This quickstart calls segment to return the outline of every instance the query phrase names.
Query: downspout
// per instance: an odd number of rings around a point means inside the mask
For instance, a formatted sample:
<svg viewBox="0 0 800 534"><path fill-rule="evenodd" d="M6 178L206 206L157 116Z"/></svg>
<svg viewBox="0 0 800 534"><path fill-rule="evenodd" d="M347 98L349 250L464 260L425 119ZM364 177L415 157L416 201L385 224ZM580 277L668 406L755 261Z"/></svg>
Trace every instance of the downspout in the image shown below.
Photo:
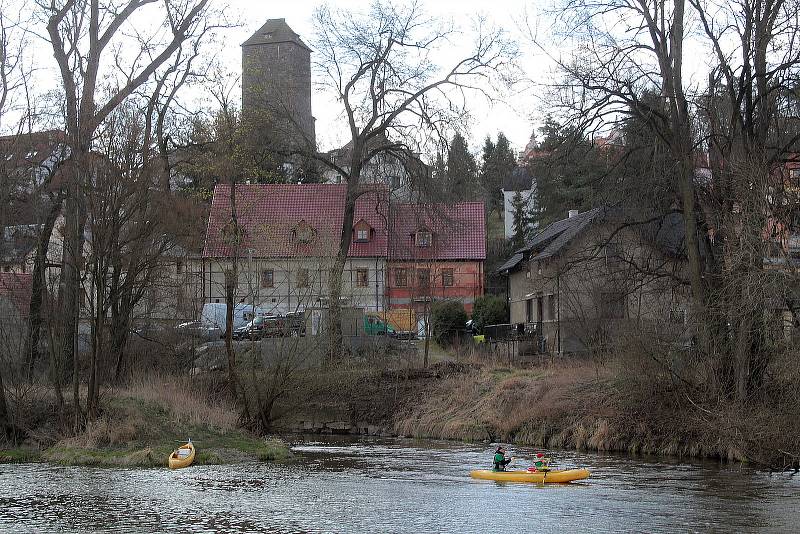
<svg viewBox="0 0 800 534"><path fill-rule="evenodd" d="M557 352L560 357L561 355L561 341L560 318L561 301L560 286L560 267L557 267L556 275L557 274L556 280L557 284L557 301L556 305L557 319Z"/></svg>

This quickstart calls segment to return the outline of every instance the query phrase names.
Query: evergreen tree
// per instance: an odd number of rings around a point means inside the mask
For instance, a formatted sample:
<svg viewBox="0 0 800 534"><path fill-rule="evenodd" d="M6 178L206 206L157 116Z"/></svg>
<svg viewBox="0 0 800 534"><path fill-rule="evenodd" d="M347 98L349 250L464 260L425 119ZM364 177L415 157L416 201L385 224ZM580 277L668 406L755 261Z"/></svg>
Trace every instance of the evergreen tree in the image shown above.
<svg viewBox="0 0 800 534"><path fill-rule="evenodd" d="M447 183L454 200L474 200L477 196L476 186L477 172L477 164L474 156L470 153L465 139L461 134L456 133L451 141L448 153L446 168Z"/></svg>
<svg viewBox="0 0 800 534"><path fill-rule="evenodd" d="M487 203L487 210L493 210L502 209L502 194L501 190L505 184L509 182L516 166L516 158L508 140L504 134L499 132L496 143L487 136L483 149L483 161L479 178Z"/></svg>
<svg viewBox="0 0 800 534"><path fill-rule="evenodd" d="M541 128L542 140L537 149L541 155L528 162L529 169L536 181L536 210L534 221L541 227L566 217L569 210L575 209L584 211L609 202L609 198L604 196L604 192L612 191L615 184L609 173L612 149L605 147L598 147L581 132L572 127L561 125L548 116Z"/></svg>
<svg viewBox="0 0 800 534"><path fill-rule="evenodd" d="M530 232L532 219L528 206L528 199L522 196L521 191L516 191L512 199L512 215L513 221L512 225L513 233L511 240L513 249L517 250L523 247L530 236Z"/></svg>

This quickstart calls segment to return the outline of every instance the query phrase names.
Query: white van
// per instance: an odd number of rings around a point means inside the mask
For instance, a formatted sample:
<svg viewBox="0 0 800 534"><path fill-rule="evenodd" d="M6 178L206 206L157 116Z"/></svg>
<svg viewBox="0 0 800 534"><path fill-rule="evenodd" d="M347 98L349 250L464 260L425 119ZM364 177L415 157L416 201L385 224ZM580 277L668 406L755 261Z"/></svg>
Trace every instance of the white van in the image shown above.
<svg viewBox="0 0 800 534"><path fill-rule="evenodd" d="M223 336L226 328L227 320L227 305L223 303L206 303L203 307L200 320L203 327L219 331L219 337ZM249 304L239 303L235 305L233 312L233 329L240 327L252 320L256 315L265 315L265 313L260 307Z"/></svg>

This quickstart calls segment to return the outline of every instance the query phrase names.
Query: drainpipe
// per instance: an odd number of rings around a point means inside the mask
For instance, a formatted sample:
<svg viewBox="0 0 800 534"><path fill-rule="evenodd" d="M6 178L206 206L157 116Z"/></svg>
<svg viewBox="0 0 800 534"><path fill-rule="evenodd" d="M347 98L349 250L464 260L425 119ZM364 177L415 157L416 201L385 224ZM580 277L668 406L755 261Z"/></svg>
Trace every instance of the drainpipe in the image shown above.
<svg viewBox="0 0 800 534"><path fill-rule="evenodd" d="M561 299L560 288L560 268L557 268L557 280L556 278L557 285L557 301L556 305L557 317L557 351L559 356L561 356L561 341L560 318Z"/></svg>

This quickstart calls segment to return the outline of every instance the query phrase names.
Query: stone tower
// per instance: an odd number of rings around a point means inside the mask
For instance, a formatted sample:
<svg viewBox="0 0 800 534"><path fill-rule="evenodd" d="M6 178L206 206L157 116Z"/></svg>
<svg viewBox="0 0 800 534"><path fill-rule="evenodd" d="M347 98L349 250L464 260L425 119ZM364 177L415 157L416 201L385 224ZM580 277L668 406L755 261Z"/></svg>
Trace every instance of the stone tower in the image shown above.
<svg viewBox="0 0 800 534"><path fill-rule="evenodd" d="M272 141L315 148L316 144L314 119L311 107L311 90L310 49L286 23L284 19L271 19L242 44L242 110L244 119L252 124L256 134L275 137Z"/></svg>

